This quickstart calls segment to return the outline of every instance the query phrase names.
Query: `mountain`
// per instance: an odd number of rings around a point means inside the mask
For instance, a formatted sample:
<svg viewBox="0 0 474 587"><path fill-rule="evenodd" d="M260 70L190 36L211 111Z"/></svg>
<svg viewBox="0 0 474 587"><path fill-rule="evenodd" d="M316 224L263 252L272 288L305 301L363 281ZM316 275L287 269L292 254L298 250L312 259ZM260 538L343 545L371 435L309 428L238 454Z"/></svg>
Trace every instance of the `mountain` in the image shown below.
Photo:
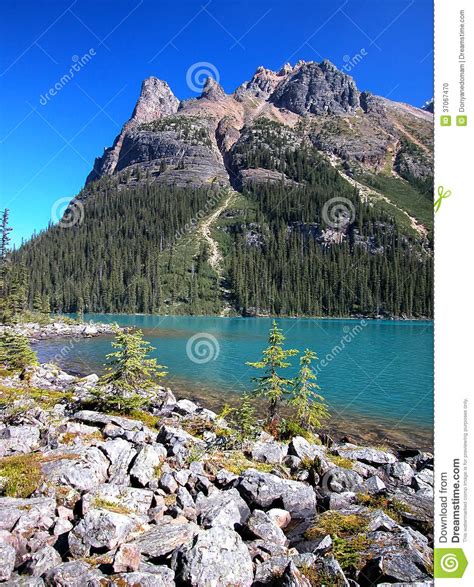
<svg viewBox="0 0 474 587"><path fill-rule="evenodd" d="M320 63L303 61L275 72L261 67L229 96L213 78L207 79L200 97L179 101L166 83L152 76L144 81L134 112L112 144L95 162L84 187L67 210L68 219L79 209L78 222L50 227L21 248L16 257L30 270L31 300L38 292L63 312L80 310L133 312L316 315L345 316L359 314L401 316L432 316L432 251L433 115L425 110L389 100L358 89L353 79L325 60Z"/></svg>

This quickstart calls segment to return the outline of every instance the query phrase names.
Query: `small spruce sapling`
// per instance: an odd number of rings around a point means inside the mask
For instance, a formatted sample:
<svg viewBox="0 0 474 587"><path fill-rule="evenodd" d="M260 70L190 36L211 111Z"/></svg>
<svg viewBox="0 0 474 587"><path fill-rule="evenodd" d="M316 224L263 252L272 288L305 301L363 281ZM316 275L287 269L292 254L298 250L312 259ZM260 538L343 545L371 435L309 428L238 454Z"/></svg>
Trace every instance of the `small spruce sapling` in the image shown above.
<svg viewBox="0 0 474 587"><path fill-rule="evenodd" d="M155 350L148 341L143 340L143 334L141 330L120 329L117 325L114 329L115 339L111 344L117 351L106 356L108 363L107 373L101 378L99 387L97 391L97 397L106 407L127 412L140 407L147 403L146 394L139 393L153 387L157 380L167 374L163 365L159 365L156 359L149 357L149 353ZM104 390L105 386L110 386L105 395Z"/></svg>
<svg viewBox="0 0 474 587"><path fill-rule="evenodd" d="M330 416L325 402L323 396L318 393L320 389L317 383L317 377L312 368L312 362L317 359L317 355L312 351L306 349L300 359L300 367L298 375L292 382L290 394L289 405L295 409L298 422L301 426L311 428L319 428L322 422Z"/></svg>
<svg viewBox="0 0 474 587"><path fill-rule="evenodd" d="M283 345L285 338L282 331L274 320L269 333L268 342L268 346L263 352L263 356L261 360L257 362L248 362L246 364L254 368L263 370L264 374L259 377L253 377L252 380L257 384L254 390L254 395L258 397L263 397L268 400L269 404L268 421L274 423L279 419L279 406L288 393L292 383L292 380L281 375L279 371L290 366L290 363L286 359L299 353L297 349L284 349Z"/></svg>

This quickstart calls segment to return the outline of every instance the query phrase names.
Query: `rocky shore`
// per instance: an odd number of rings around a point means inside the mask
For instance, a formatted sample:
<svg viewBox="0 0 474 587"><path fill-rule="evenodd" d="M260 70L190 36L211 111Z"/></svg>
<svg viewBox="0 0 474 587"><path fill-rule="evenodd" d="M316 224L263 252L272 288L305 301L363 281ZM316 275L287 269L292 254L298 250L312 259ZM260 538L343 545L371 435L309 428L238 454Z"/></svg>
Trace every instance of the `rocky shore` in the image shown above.
<svg viewBox="0 0 474 587"><path fill-rule="evenodd" d="M18 324L5 326L0 325L0 335L7 330L26 336L33 341L41 340L58 337L75 337L79 338L90 337L114 333L112 324L88 322L82 323L78 322L57 320L47 324L41 324L37 322L23 322Z"/></svg>
<svg viewBox="0 0 474 587"><path fill-rule="evenodd" d="M295 437L283 444L264 432L254 440L240 440L229 423L217 414L186 399L178 400L168 388L156 387L150 409L127 417L89 410L86 403L99 378L95 374L79 379L49 364L28 369L28 386L17 376L0 378L0 526L0 580L6 585L81 587L266 586L307 587L311 586L432 585L433 479L433 455L416 450L389 450L383 447L365 447L326 437Z"/></svg>

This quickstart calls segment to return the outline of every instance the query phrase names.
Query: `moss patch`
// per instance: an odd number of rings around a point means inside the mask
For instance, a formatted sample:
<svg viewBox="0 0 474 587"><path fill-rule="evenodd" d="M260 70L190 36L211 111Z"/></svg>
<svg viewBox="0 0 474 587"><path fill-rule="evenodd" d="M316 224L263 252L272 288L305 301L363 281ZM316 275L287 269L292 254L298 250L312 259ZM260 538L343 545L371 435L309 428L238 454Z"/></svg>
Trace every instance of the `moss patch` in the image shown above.
<svg viewBox="0 0 474 587"><path fill-rule="evenodd" d="M7 457L0 459L0 478L4 479L2 492L9 497L25 498L30 497L37 488L40 483L42 477L39 454L28 454L26 455L18 455Z"/></svg>
<svg viewBox="0 0 474 587"><path fill-rule="evenodd" d="M328 459L337 466L343 468L348 469L352 469L354 462L349 459L348 458L335 455L328 455Z"/></svg>
<svg viewBox="0 0 474 587"><path fill-rule="evenodd" d="M374 496L369 494L359 493L357 496L357 502L373 510L380 509L398 523L402 523L403 519L402 514L409 511L408 506L402 502L396 499L381 495Z"/></svg>
<svg viewBox="0 0 474 587"><path fill-rule="evenodd" d="M99 497L94 499L93 503L93 507L100 509L106 509L115 513L124 514L130 514L132 510L116 502L104 499Z"/></svg>
<svg viewBox="0 0 474 587"><path fill-rule="evenodd" d="M358 514L345 514L335 511L327 511L320 515L316 523L305 532L305 537L309 540L313 540L324 537L329 534L333 537L337 536L343 538L356 535L365 532L368 528L368 523L365 517Z"/></svg>
<svg viewBox="0 0 474 587"><path fill-rule="evenodd" d="M257 462L246 458L241 451L232 451L228 452L217 452L210 455L205 459L208 466L217 473L218 470L225 469L234 474L238 475L242 474L245 470L252 468L262 472L270 473L275 467L275 465Z"/></svg>

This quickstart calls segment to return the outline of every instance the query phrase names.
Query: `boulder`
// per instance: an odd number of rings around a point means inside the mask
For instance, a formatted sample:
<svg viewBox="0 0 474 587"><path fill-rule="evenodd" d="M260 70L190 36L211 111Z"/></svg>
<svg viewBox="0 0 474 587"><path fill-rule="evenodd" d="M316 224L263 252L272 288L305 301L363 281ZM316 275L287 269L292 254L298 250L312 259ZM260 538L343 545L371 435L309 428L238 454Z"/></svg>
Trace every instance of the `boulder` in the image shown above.
<svg viewBox="0 0 474 587"><path fill-rule="evenodd" d="M284 529L291 521L291 516L289 512L283 509L279 508L271 508L267 513L270 518L279 528Z"/></svg>
<svg viewBox="0 0 474 587"><path fill-rule="evenodd" d="M325 455L326 451L325 448L320 445L312 444L304 438L300 436L295 436L291 441L288 447L288 454L298 457L300 459L306 459L314 460L318 456Z"/></svg>
<svg viewBox="0 0 474 587"><path fill-rule="evenodd" d="M286 455L288 450L287 446L275 441L260 441L253 444L251 451L251 456L254 461L273 464L280 464Z"/></svg>
<svg viewBox="0 0 474 587"><path fill-rule="evenodd" d="M349 491L357 493L363 490L363 478L353 470L337 466L330 469L321 479L321 485L322 489L328 492L340 493Z"/></svg>
<svg viewBox="0 0 474 587"><path fill-rule="evenodd" d="M281 528L276 525L268 514L260 510L254 510L247 521L247 528L254 536L270 543L274 543L284 545L288 543L287 539Z"/></svg>
<svg viewBox="0 0 474 587"><path fill-rule="evenodd" d="M82 513L85 514L94 509L101 509L101 503L103 507L110 505L111 508L122 509L130 513L146 516L152 504L153 498L153 492L146 489L130 487L128 486L105 483L97 486L93 491L83 496L82 505Z"/></svg>
<svg viewBox="0 0 474 587"><path fill-rule="evenodd" d="M39 447L40 435L40 429L37 425L26 425L14 426L7 426L0 430L0 456L4 456L9 454L20 453L25 454L30 452Z"/></svg>
<svg viewBox="0 0 474 587"><path fill-rule="evenodd" d="M47 571L44 577L45 585L49 587L79 587L100 586L99 581L105 578L100 571L83 561L71 561L59 565Z"/></svg>
<svg viewBox="0 0 474 587"><path fill-rule="evenodd" d="M46 546L32 554L27 561L24 570L26 573L35 577L41 577L45 572L54 567L61 564L62 560L57 550L51 546Z"/></svg>
<svg viewBox="0 0 474 587"><path fill-rule="evenodd" d="M377 476L373 475L364 481L363 485L369 494L377 494L386 490L386 486L384 482Z"/></svg>
<svg viewBox="0 0 474 587"><path fill-rule="evenodd" d="M5 581L9 580L14 570L16 558L16 553L15 548L9 544L0 543L0 581Z"/></svg>
<svg viewBox="0 0 474 587"><path fill-rule="evenodd" d="M174 572L166 566L155 566L148 572L143 571L123 573L117 575L111 579L110 587L175 587Z"/></svg>
<svg viewBox="0 0 474 587"><path fill-rule="evenodd" d="M20 535L31 536L35 531L42 530L48 531L54 524L56 503L54 499L47 497L42 497L25 499L5 497L0 499L0 529L11 531L15 526L15 533Z"/></svg>
<svg viewBox="0 0 474 587"><path fill-rule="evenodd" d="M213 526L220 525L225 527L234 528L236 524L241 525L245 524L250 514L250 510L244 500L236 489L229 489L229 490L215 492L206 497L200 493L196 501L196 507L200 523L203 527L208 528Z"/></svg>
<svg viewBox="0 0 474 587"><path fill-rule="evenodd" d="M132 544L122 544L117 551L114 558L113 566L113 570L117 573L133 571L137 571L140 567L141 559L140 552L136 545Z"/></svg>
<svg viewBox="0 0 474 587"><path fill-rule="evenodd" d="M253 469L249 469L242 474L238 481L237 488L244 499L251 507L257 507L265 510L282 505L290 514L293 518L305 518L303 517L314 515L316 508L316 495L313 489L308 485L301 482L283 479L272 474L260 472Z"/></svg>
<svg viewBox="0 0 474 587"><path fill-rule="evenodd" d="M192 587L212 587L228 585L235 587L250 587L253 582L253 567L251 558L248 550L241 538L234 530L221 526L215 526L207 530L200 531L193 542L192 546L182 551L179 557L179 565L180 575L184 583Z"/></svg>
<svg viewBox="0 0 474 587"><path fill-rule="evenodd" d="M133 532L137 531L140 525L137 521L130 516L102 509L96 509L88 512L68 535L68 540L70 552L77 558L89 555L91 548L96 549L103 549L110 550L127 541Z"/></svg>
<svg viewBox="0 0 474 587"><path fill-rule="evenodd" d="M101 450L96 447L75 447L72 449L59 449L44 453L45 460L42 464L42 470L46 481L53 485L68 485L80 491L89 491L99 484L107 480L110 462Z"/></svg>
<svg viewBox="0 0 474 587"><path fill-rule="evenodd" d="M388 464L384 468L385 473L389 476L390 480L393 480L397 483L408 486L411 485L413 477L415 472L409 464L404 462L394 462L396 463Z"/></svg>
<svg viewBox="0 0 474 587"><path fill-rule="evenodd" d="M108 472L109 482L118 485L129 484L129 466L136 454L136 451L130 443L121 438L115 438L117 439L110 440L102 444L101 447L105 453L110 462L110 466Z"/></svg>
<svg viewBox="0 0 474 587"><path fill-rule="evenodd" d="M367 447L360 447L353 445L343 445L336 448L333 447L334 452L340 456L353 460L360 461L367 464L376 466L395 463L397 460L393 454L373 448Z"/></svg>
<svg viewBox="0 0 474 587"><path fill-rule="evenodd" d="M198 527L192 522L176 520L165 515L156 525L133 541L133 543L140 551L143 557L147 559L155 559L169 554L184 544L190 541L194 535L199 531Z"/></svg>
<svg viewBox="0 0 474 587"><path fill-rule="evenodd" d="M138 420L135 420L119 416L110 415L89 410L83 410L75 413L73 416L74 419L88 423L91 423L103 427L111 423L116 425L127 431L137 431L142 430L144 426L142 422Z"/></svg>
<svg viewBox="0 0 474 587"><path fill-rule="evenodd" d="M145 445L136 458L130 471L130 476L143 487L147 486L150 481L156 477L156 468L165 460L167 455L166 450L162 445L157 444L153 445Z"/></svg>

